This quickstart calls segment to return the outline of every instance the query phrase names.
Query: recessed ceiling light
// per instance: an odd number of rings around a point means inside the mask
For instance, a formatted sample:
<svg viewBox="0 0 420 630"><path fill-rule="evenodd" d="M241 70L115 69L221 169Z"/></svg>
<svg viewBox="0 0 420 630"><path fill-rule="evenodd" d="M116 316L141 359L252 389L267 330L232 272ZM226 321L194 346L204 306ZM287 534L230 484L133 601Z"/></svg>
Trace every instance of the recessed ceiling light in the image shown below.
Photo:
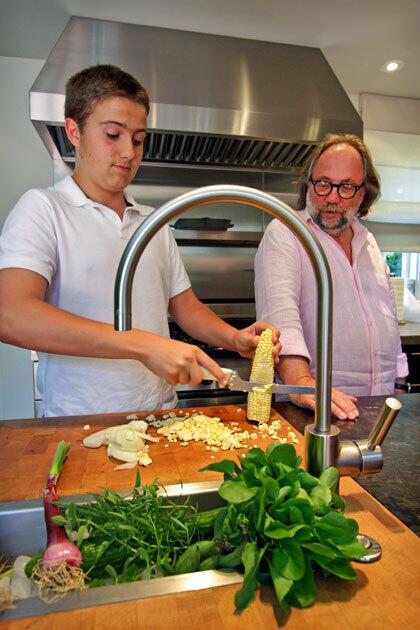
<svg viewBox="0 0 420 630"><path fill-rule="evenodd" d="M391 60L386 62L382 65L381 70L384 72L392 73L397 71L401 69L404 65L404 63L400 60Z"/></svg>

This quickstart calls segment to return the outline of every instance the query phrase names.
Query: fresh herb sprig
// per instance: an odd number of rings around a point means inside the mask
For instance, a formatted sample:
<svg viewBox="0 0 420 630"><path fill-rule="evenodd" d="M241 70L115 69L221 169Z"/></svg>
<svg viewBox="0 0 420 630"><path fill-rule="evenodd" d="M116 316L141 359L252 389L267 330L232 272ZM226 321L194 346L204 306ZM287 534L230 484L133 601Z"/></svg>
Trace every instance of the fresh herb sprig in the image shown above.
<svg viewBox="0 0 420 630"><path fill-rule="evenodd" d="M300 467L301 459L291 445L271 444L265 452L253 447L238 463L227 459L202 469L223 472L224 481L218 490L225 506L206 512L199 512L187 502L180 505L159 494L157 482L140 488L140 478L137 473L132 499L128 500L110 489L105 489L103 495L93 495L94 502L81 505L59 502L63 514L54 518L56 523L63 526L82 551L84 569L91 579L91 586L100 586L107 577L119 583L199 570L236 568L244 572L243 586L235 595L235 605L241 610L252 602L259 584L273 584L279 603L287 611L291 605L301 608L312 605L316 596L314 571L353 580L357 575L350 564L351 559L362 557L367 551L357 540L358 526L354 520L343 516L345 504L335 491L338 481L338 471L332 467L325 470L318 480Z"/></svg>
<svg viewBox="0 0 420 630"><path fill-rule="evenodd" d="M110 577L116 582L126 582L160 576L173 574L177 559L192 542L195 530L194 508L187 503L181 504L175 503L167 497L159 495L157 483L140 487L140 477L138 472L132 496L129 501L109 488L104 488L104 494L92 494L93 502L78 505L61 501L57 503L61 509L62 515L53 518L56 523L64 526L70 538L75 540L82 553L84 570L92 580L91 586L100 586L103 578Z"/></svg>
<svg viewBox="0 0 420 630"><path fill-rule="evenodd" d="M309 606L315 601L316 593L313 569L318 569L325 575L332 574L344 579L355 579L356 573L350 565L351 560L365 555L366 550L357 540L358 526L355 520L343 516L344 502L334 491L338 482L339 472L332 467L326 469L318 479L306 472L300 465L301 461L292 445L281 445L272 443L265 452L258 448L250 449L244 458L239 458L240 466L231 460L225 460L212 464L201 470L223 471L224 481L219 490L219 494L227 503L227 507L221 510L214 523L214 539L228 543L241 550L241 561L244 571L243 587L236 593L235 604L238 609L244 609L253 600L258 584L272 582L279 602L286 611L292 606L301 608Z"/></svg>

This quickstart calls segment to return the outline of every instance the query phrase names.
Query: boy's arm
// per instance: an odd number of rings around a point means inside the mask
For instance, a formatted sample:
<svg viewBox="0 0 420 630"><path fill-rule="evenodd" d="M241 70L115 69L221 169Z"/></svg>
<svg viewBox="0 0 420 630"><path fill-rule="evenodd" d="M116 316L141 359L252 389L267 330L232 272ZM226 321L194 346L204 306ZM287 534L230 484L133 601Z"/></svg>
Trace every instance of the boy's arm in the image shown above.
<svg viewBox="0 0 420 630"><path fill-rule="evenodd" d="M44 302L44 297L48 284L46 278L35 272L18 268L0 269L0 340L6 343L50 353L97 358L120 359L134 359L140 361L153 372L171 384L181 383L198 384L202 379L200 365L206 368L222 383L225 378L219 366L199 348L138 329L122 332L115 331L112 325L95 321L75 315Z"/></svg>
<svg viewBox="0 0 420 630"><path fill-rule="evenodd" d="M193 290L189 288L170 299L169 310L171 315L182 329L194 338L217 347L221 347L238 352L242 356L250 358L258 342L260 333L267 328L271 328L273 332L273 340L275 344L273 352L278 363L277 357L281 346L278 341L279 337L279 332L277 328L263 321L258 321L245 329L239 330L229 325L198 299Z"/></svg>

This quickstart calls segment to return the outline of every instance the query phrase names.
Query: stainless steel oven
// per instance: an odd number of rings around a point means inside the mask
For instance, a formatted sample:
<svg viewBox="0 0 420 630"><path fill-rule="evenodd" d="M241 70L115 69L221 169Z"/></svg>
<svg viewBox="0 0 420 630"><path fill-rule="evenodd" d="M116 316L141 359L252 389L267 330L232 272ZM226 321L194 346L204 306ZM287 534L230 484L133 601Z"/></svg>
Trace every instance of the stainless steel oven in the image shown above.
<svg viewBox="0 0 420 630"><path fill-rule="evenodd" d="M186 214L173 225L173 232L193 288L200 300L226 321L237 328L243 328L255 321L254 281L254 259L263 231L263 216L258 210L244 206L239 207L222 203L220 206L204 207ZM238 404L246 400L245 394L220 389L217 383L205 381L196 387L181 386L177 388L180 405L219 404ZM250 362L235 353L219 348L212 347L190 339L172 323L170 323L171 336L189 342L194 342L223 367L238 370L242 377L248 379L250 371Z"/></svg>

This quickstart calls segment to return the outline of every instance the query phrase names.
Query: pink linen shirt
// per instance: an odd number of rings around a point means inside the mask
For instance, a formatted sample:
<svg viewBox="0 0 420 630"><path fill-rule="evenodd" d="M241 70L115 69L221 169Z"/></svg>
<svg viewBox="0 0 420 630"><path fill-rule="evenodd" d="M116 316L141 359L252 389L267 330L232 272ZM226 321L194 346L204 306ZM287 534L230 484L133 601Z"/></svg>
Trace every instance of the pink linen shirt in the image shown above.
<svg viewBox="0 0 420 630"><path fill-rule="evenodd" d="M402 353L393 291L389 279L389 271L373 236L359 221L353 219L352 265L336 241L316 225L306 210L299 213L302 218L315 232L323 247L331 269L333 289L333 366L332 385L348 394L357 396L393 394L395 377L404 377L409 373L406 355ZM266 229L255 259L255 293L258 319L263 319L277 326L281 330L282 355L298 355L308 358L312 375L316 370L316 320L317 288L311 263L301 242L284 224L274 219Z"/></svg>

